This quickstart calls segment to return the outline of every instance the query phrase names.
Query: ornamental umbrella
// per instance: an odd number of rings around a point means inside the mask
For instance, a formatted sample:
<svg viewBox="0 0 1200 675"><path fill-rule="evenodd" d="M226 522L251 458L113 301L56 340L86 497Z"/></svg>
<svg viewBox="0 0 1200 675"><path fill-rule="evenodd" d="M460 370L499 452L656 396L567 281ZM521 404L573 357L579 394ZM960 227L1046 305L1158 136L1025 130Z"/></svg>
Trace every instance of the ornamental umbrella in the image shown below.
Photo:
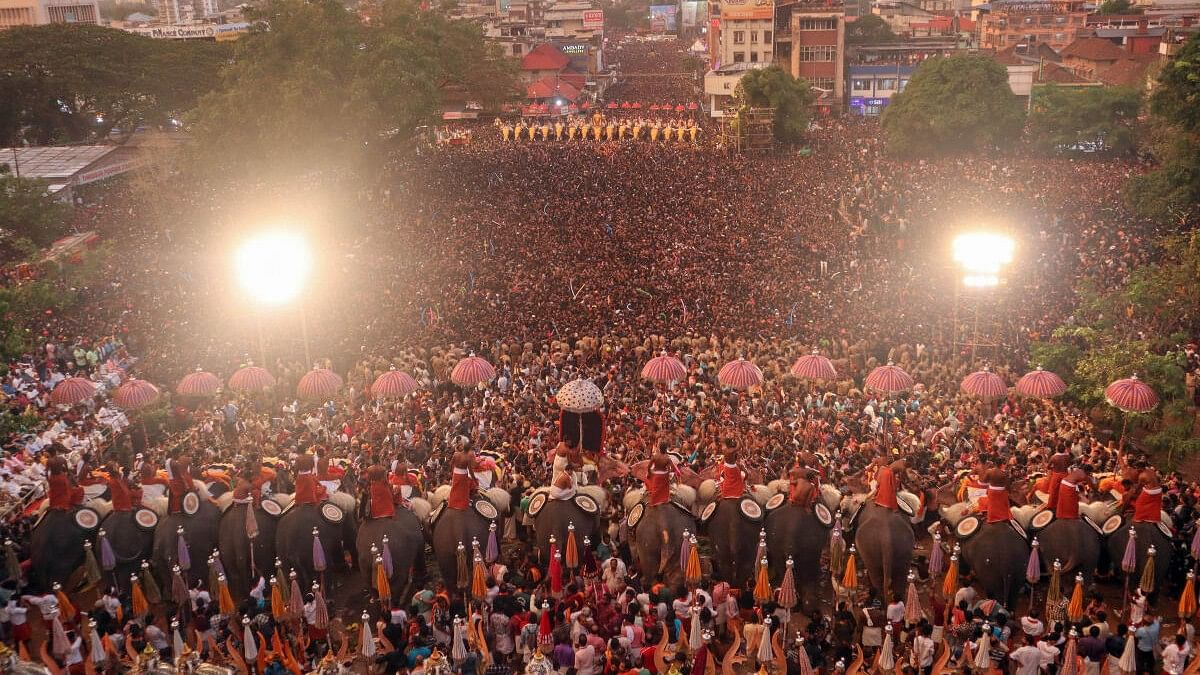
<svg viewBox="0 0 1200 675"><path fill-rule="evenodd" d="M865 379L865 387L886 394L898 393L910 390L913 386L914 380L910 375L890 362L886 365L875 368Z"/></svg>
<svg viewBox="0 0 1200 675"><path fill-rule="evenodd" d="M1187 582L1178 602L1178 615L1181 621L1195 613L1197 608L1197 604L1195 588L1195 572L1189 571L1187 575Z"/></svg>
<svg viewBox="0 0 1200 675"><path fill-rule="evenodd" d="M244 655L247 662L251 662L257 660L258 650L256 641L250 626L250 621L249 617L244 617L242 621L243 627L243 645Z"/></svg>
<svg viewBox="0 0 1200 675"><path fill-rule="evenodd" d="M112 401L119 407L130 410L134 410L146 407L157 401L159 397L159 390L148 381L132 378L120 386L112 395Z"/></svg>
<svg viewBox="0 0 1200 675"><path fill-rule="evenodd" d="M369 660L376 654L376 647L370 626L370 617L368 613L364 611L361 616L360 649L360 653Z"/></svg>
<svg viewBox="0 0 1200 675"><path fill-rule="evenodd" d="M689 651L694 654L700 649L703 644L700 615L700 607L693 604L689 610L690 618L690 622L688 642Z"/></svg>
<svg viewBox="0 0 1200 675"><path fill-rule="evenodd" d="M684 577L687 584L694 586L700 583L702 575L702 570L700 562L697 541L695 535L691 535L689 553L686 561Z"/></svg>
<svg viewBox="0 0 1200 675"><path fill-rule="evenodd" d="M453 627L451 651L450 654L452 662L456 664L462 664L465 660L467 656L467 650L465 642L464 620L460 617L455 617L453 621Z"/></svg>
<svg viewBox="0 0 1200 675"><path fill-rule="evenodd" d="M660 110L660 106L657 104L651 104L649 108L649 110L653 111L657 111Z"/></svg>
<svg viewBox="0 0 1200 675"><path fill-rule="evenodd" d="M944 565L944 551L942 547L940 533L934 533L928 561L928 569L929 577L933 578L942 573Z"/></svg>
<svg viewBox="0 0 1200 675"><path fill-rule="evenodd" d="M548 574L550 578L550 585L552 593L557 597L561 596L563 589L563 574L561 558L556 549L551 550L552 555L549 564Z"/></svg>
<svg viewBox="0 0 1200 675"><path fill-rule="evenodd" d="M642 103L638 102L634 102L631 107L634 109L641 109L642 107Z"/></svg>
<svg viewBox="0 0 1200 675"><path fill-rule="evenodd" d="M1078 664L1077 640L1078 634L1076 630L1072 627L1063 659L1063 666L1059 675L1078 675L1079 671Z"/></svg>
<svg viewBox="0 0 1200 675"><path fill-rule="evenodd" d="M180 629L179 621L177 619L170 622L170 626L172 631L173 643L173 654L177 657L182 655L185 645Z"/></svg>
<svg viewBox="0 0 1200 675"><path fill-rule="evenodd" d="M419 383L408 373L393 368L376 378L371 387L371 395L375 398L401 398L420 388Z"/></svg>
<svg viewBox="0 0 1200 675"><path fill-rule="evenodd" d="M1118 668L1125 673L1134 673L1138 670L1136 658L1135 633L1137 626L1130 626L1128 632L1125 646L1118 663Z"/></svg>
<svg viewBox="0 0 1200 675"><path fill-rule="evenodd" d="M489 563L493 563L499 558L499 548L497 536L497 526L494 520L489 525L489 532L485 552L485 561Z"/></svg>
<svg viewBox="0 0 1200 675"><path fill-rule="evenodd" d="M1043 370L1040 366L1035 370L1027 373L1018 380L1015 389L1018 394L1027 397L1048 399L1060 396L1066 391L1066 383L1055 373Z"/></svg>
<svg viewBox="0 0 1200 675"><path fill-rule="evenodd" d="M773 595L769 580L768 571L768 561L766 557L760 559L756 574L756 580L752 595L757 603L764 604L770 601Z"/></svg>
<svg viewBox="0 0 1200 675"><path fill-rule="evenodd" d="M555 396L560 408L568 412L581 414L596 411L604 406L604 398L600 389L589 379L580 378L567 383L560 388Z"/></svg>
<svg viewBox="0 0 1200 675"><path fill-rule="evenodd" d="M142 561L140 577L145 599L149 605L156 605L162 603L162 595L157 582L153 574L147 561Z"/></svg>
<svg viewBox="0 0 1200 675"><path fill-rule="evenodd" d="M487 579L486 569L481 555L474 555L471 589L471 594L473 598L483 600L487 593L486 577Z"/></svg>
<svg viewBox="0 0 1200 675"><path fill-rule="evenodd" d="M466 548L464 543L461 541L457 544L456 551L456 570L455 587L464 592L469 591L469 571L467 563ZM554 550L552 547L551 551L553 554Z"/></svg>
<svg viewBox="0 0 1200 675"><path fill-rule="evenodd" d="M845 569L841 583L842 587L851 592L855 591L858 587L858 582L856 566L856 547L852 545L849 549L845 565Z"/></svg>
<svg viewBox="0 0 1200 675"><path fill-rule="evenodd" d="M675 107L675 112L682 112L686 109L685 108L682 104L677 104Z"/></svg>
<svg viewBox="0 0 1200 675"><path fill-rule="evenodd" d="M496 372L494 367L484 359L471 353L468 357L461 360L453 367L451 374L451 380L456 384L462 387L470 387L489 382L495 377Z"/></svg>
<svg viewBox="0 0 1200 675"><path fill-rule="evenodd" d="M1061 588L1061 576L1062 566L1061 561L1056 559L1053 563L1051 577L1047 591L1045 613L1047 619L1052 621L1059 620L1062 616L1062 606L1063 600Z"/></svg>
<svg viewBox="0 0 1200 675"><path fill-rule="evenodd" d="M322 542L319 537L319 531L315 526L312 530L313 543L312 541L312 550L313 570L319 572L324 572L327 567L327 562Z"/></svg>
<svg viewBox="0 0 1200 675"><path fill-rule="evenodd" d="M70 647L61 618L56 614L52 620L52 631L51 629L52 639L51 644L53 654L60 658L64 657Z"/></svg>
<svg viewBox="0 0 1200 675"><path fill-rule="evenodd" d="M1146 551L1146 559L1139 587L1144 594L1149 595L1155 590L1155 565L1156 549L1152 544Z"/></svg>
<svg viewBox="0 0 1200 675"><path fill-rule="evenodd" d="M91 585L99 582L102 577L100 567L95 555L91 542L84 541L85 558L84 565L85 577Z"/></svg>
<svg viewBox="0 0 1200 675"><path fill-rule="evenodd" d="M390 605L391 599L391 587L381 556L377 555L374 561L374 573L373 577L375 589L381 604L385 606Z"/></svg>
<svg viewBox="0 0 1200 675"><path fill-rule="evenodd" d="M614 101L613 102L609 102L606 107L608 109L616 109L620 106Z"/></svg>
<svg viewBox="0 0 1200 675"><path fill-rule="evenodd" d="M51 393L51 402L56 405L75 405L92 397L96 391L95 385L91 380L81 377L72 377L64 380L55 386Z"/></svg>
<svg viewBox="0 0 1200 675"><path fill-rule="evenodd" d="M991 669L990 648L990 633L991 629L988 624L984 624L983 629L983 634L977 645L976 652L974 656L974 667L985 673Z"/></svg>
<svg viewBox="0 0 1200 675"><path fill-rule="evenodd" d="M916 572L911 569L907 577L908 581L905 604L905 620L908 624L913 625L917 624L923 616L923 611L915 582L916 580Z"/></svg>
<svg viewBox="0 0 1200 675"><path fill-rule="evenodd" d="M302 376L297 386L297 395L303 399L312 400L324 400L332 397L342 385L342 378L332 371L324 368L314 368Z"/></svg>
<svg viewBox="0 0 1200 675"><path fill-rule="evenodd" d="M1031 585L1037 584L1041 577L1040 557L1039 553L1040 543L1035 536L1031 542L1031 549L1026 569L1026 581Z"/></svg>
<svg viewBox="0 0 1200 675"><path fill-rule="evenodd" d="M816 349L810 354L802 356L792 365L790 370L791 374L802 379L811 380L833 380L837 378L837 373L830 359L820 354Z"/></svg>
<svg viewBox="0 0 1200 675"><path fill-rule="evenodd" d="M745 390L763 383L763 374L760 368L753 363L742 358L738 358L725 364L718 373L719 383L737 390Z"/></svg>
<svg viewBox="0 0 1200 675"><path fill-rule="evenodd" d="M885 625L885 633L882 646L877 656L876 664L881 672L886 673L892 671L895 667L895 659L893 641L893 627L890 622Z"/></svg>
<svg viewBox="0 0 1200 675"><path fill-rule="evenodd" d="M105 661L106 657L106 653L98 629L97 623L94 619L88 621L88 625L89 633L88 637L89 649L89 656L93 664L99 664Z"/></svg>
<svg viewBox="0 0 1200 675"><path fill-rule="evenodd" d="M218 576L219 583L218 594L218 607L221 614L227 615L232 615L236 608L229 590L226 576L222 574Z"/></svg>
<svg viewBox="0 0 1200 675"><path fill-rule="evenodd" d="M796 605L798 601L798 595L796 589L794 577L794 562L793 557L789 555L785 564L785 572L780 586L778 600L779 604L790 612Z"/></svg>
<svg viewBox="0 0 1200 675"><path fill-rule="evenodd" d="M953 598L957 592L958 586L958 577L959 565L957 552L950 557L950 563L943 581L943 596L948 599ZM956 550L958 549L956 544Z"/></svg>
<svg viewBox="0 0 1200 675"><path fill-rule="evenodd" d="M174 565L172 569L171 595L174 602L177 606L182 606L189 603L190 596L186 582L183 577L183 572L179 565Z"/></svg>
<svg viewBox="0 0 1200 675"><path fill-rule="evenodd" d="M760 664L766 664L773 658L773 654L771 642L771 631L772 619L769 617L765 617L762 622L763 626L759 643L756 654L757 660Z"/></svg>
<svg viewBox="0 0 1200 675"><path fill-rule="evenodd" d="M831 531L829 547L830 553L830 567L831 573L835 576L841 573L845 564L846 544L841 531L840 526L836 524L840 522L840 511L839 516L835 521L835 525Z"/></svg>
<svg viewBox="0 0 1200 675"><path fill-rule="evenodd" d="M248 365L234 372L227 383L230 389L243 393L256 392L274 386L275 378L264 368L252 365Z"/></svg>
<svg viewBox="0 0 1200 675"><path fill-rule="evenodd" d="M289 578L288 609L291 618L296 619L303 617L304 600L299 587L297 572L293 569L289 574Z"/></svg>
<svg viewBox="0 0 1200 675"><path fill-rule="evenodd" d="M681 361L668 355L664 351L661 355L653 358L645 364L642 370L642 377L657 383L670 383L684 379L686 375L686 369Z"/></svg>
<svg viewBox="0 0 1200 675"><path fill-rule="evenodd" d="M222 385L220 379L215 375L197 368L194 372L187 375L177 384L176 393L185 396L192 396L205 397L215 395Z"/></svg>
<svg viewBox="0 0 1200 675"><path fill-rule="evenodd" d="M1082 573L1077 573L1075 580L1075 586L1073 590L1071 599L1067 609L1068 618L1074 622L1078 622L1084 616L1083 590L1084 579Z"/></svg>
<svg viewBox="0 0 1200 675"><path fill-rule="evenodd" d="M800 675L814 675L814 671L806 649L805 640L803 637L797 637L796 644L797 662Z"/></svg>
<svg viewBox="0 0 1200 675"><path fill-rule="evenodd" d="M1003 398L1008 394L1007 386L1002 378L986 369L972 373L965 377L961 383L961 390L971 396L987 401Z"/></svg>
<svg viewBox="0 0 1200 675"><path fill-rule="evenodd" d="M131 583L131 607L135 617L139 617L145 615L149 608L149 604L144 592L140 578L137 574L132 574L130 579Z"/></svg>
<svg viewBox="0 0 1200 675"><path fill-rule="evenodd" d="M1146 413L1153 409L1159 402L1159 397L1150 386L1133 375L1132 377L1115 381L1106 387L1104 394L1107 402L1125 412Z"/></svg>
<svg viewBox="0 0 1200 675"><path fill-rule="evenodd" d="M697 103L693 101L694 102L689 102L687 105L687 109L690 110L697 110L699 106L698 105Z"/></svg>
<svg viewBox="0 0 1200 675"><path fill-rule="evenodd" d="M280 588L278 579L273 575L269 579L270 589L270 598L271 612L272 616L276 621L281 622L287 620L287 607Z"/></svg>
<svg viewBox="0 0 1200 675"><path fill-rule="evenodd" d="M1195 533L1190 545L1190 552L1193 558L1193 559L1200 560L1200 520L1195 525Z"/></svg>
<svg viewBox="0 0 1200 675"><path fill-rule="evenodd" d="M631 105L629 101L623 101L619 106L623 109L628 109L632 106Z"/></svg>
<svg viewBox="0 0 1200 675"><path fill-rule="evenodd" d="M390 548L390 541L388 536L384 535L381 540L380 545L380 556L382 559L385 571L390 578L394 572L393 561Z"/></svg>

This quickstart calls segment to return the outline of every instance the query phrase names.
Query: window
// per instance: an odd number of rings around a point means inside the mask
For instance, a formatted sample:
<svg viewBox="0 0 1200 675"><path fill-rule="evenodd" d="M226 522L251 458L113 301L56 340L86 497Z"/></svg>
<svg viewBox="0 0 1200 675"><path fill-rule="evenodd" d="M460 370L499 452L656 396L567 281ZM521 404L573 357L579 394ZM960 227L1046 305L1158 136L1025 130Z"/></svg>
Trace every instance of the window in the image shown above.
<svg viewBox="0 0 1200 675"><path fill-rule="evenodd" d="M745 44L745 31L733 31L733 44Z"/></svg>
<svg viewBox="0 0 1200 675"><path fill-rule="evenodd" d="M751 53L750 51L750 62L754 63L758 62L758 52L756 52L752 51Z"/></svg>
<svg viewBox="0 0 1200 675"><path fill-rule="evenodd" d="M763 31L763 44L771 44L772 40L772 31Z"/></svg>
<svg viewBox="0 0 1200 675"><path fill-rule="evenodd" d="M733 61L736 63L741 63L745 61L745 52L734 52L733 57Z"/></svg>
<svg viewBox="0 0 1200 675"><path fill-rule="evenodd" d="M822 45L820 46L801 46L800 51L799 58L801 62L829 62L834 60L834 56L836 51L836 47L832 45Z"/></svg>
<svg viewBox="0 0 1200 675"><path fill-rule="evenodd" d="M834 85L833 78L827 77L818 77L814 78L810 78L809 81L811 87L819 88L825 90L834 90Z"/></svg>
<svg viewBox="0 0 1200 675"><path fill-rule="evenodd" d="M828 18L807 18L799 20L799 30L805 31L820 30L836 30L836 19Z"/></svg>
<svg viewBox="0 0 1200 675"><path fill-rule="evenodd" d="M1065 42L1067 38L1065 33L1055 33L1053 40L1059 42Z"/></svg>
<svg viewBox="0 0 1200 675"><path fill-rule="evenodd" d="M877 89L882 90L891 90L895 89L896 84L896 80L893 78L886 78L877 80Z"/></svg>
<svg viewBox="0 0 1200 675"><path fill-rule="evenodd" d="M512 44L512 56L522 56L522 46L519 44Z"/></svg>
<svg viewBox="0 0 1200 675"><path fill-rule="evenodd" d="M759 35L758 31L752 30L750 33L750 44L758 44Z"/></svg>
<svg viewBox="0 0 1200 675"><path fill-rule="evenodd" d="M901 79L903 80L900 80L899 87L898 91L903 92L906 87L909 81L909 80L905 79Z"/></svg>
<svg viewBox="0 0 1200 675"><path fill-rule="evenodd" d="M868 79L852 79L852 90L859 91L866 91L868 92L872 90L872 81Z"/></svg>

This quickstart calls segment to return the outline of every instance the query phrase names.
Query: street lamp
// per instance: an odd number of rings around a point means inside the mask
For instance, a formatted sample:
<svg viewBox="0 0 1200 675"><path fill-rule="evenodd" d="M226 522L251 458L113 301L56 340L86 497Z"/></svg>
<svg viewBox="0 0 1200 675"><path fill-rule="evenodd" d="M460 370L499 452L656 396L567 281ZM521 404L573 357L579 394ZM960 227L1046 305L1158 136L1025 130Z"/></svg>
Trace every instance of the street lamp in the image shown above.
<svg viewBox="0 0 1200 675"><path fill-rule="evenodd" d="M308 242L301 234L291 231L280 230L260 233L244 241L237 249L234 256L234 267L239 283L248 296L261 306L281 306L295 299L303 288L312 269L312 257ZM304 306L300 303L302 330L306 363L311 364ZM259 327L260 358L265 362L261 323L260 319Z"/></svg>
<svg viewBox="0 0 1200 675"><path fill-rule="evenodd" d="M994 288L1000 284L1000 271L1014 259L1015 241L1007 235L989 232L971 232L961 234L952 241L953 260L962 268L964 274L961 278L962 285L969 288L982 289ZM974 363L978 340L979 304L978 299L975 304L974 333L972 340L971 358ZM957 298L955 308L955 332L957 332Z"/></svg>

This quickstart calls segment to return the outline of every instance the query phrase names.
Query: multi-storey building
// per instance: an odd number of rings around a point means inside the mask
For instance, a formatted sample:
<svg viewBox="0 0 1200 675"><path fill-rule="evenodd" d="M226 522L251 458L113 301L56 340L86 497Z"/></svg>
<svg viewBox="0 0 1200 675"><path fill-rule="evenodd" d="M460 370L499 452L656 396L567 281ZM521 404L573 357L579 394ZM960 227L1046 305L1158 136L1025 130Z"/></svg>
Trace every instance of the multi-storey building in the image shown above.
<svg viewBox="0 0 1200 675"><path fill-rule="evenodd" d="M979 15L980 47L984 49L1001 50L1018 43L1027 44L1045 43L1058 50L1070 44L1085 27L1087 15L1083 0L994 0L987 5L978 7Z"/></svg>
<svg viewBox="0 0 1200 675"><path fill-rule="evenodd" d="M0 29L18 26L44 25L54 23L82 23L95 24L99 22L99 9L96 0L0 0Z"/></svg>
<svg viewBox="0 0 1200 675"><path fill-rule="evenodd" d="M783 4L777 14L777 21L787 20L787 32L778 37L777 61L787 64L793 77L802 78L821 93L821 98L833 101L834 107L839 107L844 98L845 62L845 14L840 0L800 1Z"/></svg>

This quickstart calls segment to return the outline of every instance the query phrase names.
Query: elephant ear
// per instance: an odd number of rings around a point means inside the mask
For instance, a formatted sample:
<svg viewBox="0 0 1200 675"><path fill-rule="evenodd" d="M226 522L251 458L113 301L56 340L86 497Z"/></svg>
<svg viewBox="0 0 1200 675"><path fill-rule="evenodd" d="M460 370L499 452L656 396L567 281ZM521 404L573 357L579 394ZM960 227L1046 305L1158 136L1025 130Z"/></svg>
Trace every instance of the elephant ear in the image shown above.
<svg viewBox="0 0 1200 675"><path fill-rule="evenodd" d="M667 668L665 658L666 647L668 643L669 632L664 624L662 632L662 636L656 647L654 658L655 665L658 673L667 673Z"/></svg>
<svg viewBox="0 0 1200 675"><path fill-rule="evenodd" d="M944 675L946 672L946 667L951 655L951 651L948 647L947 643L943 641L939 646L939 653L932 668L931 675ZM1107 662L1103 665L1107 666Z"/></svg>
<svg viewBox="0 0 1200 675"><path fill-rule="evenodd" d="M743 641L741 630L734 632L734 640L732 644L726 652L721 664L721 671L722 675L735 675L735 667L745 661L745 657L738 654L739 649Z"/></svg>
<svg viewBox="0 0 1200 675"><path fill-rule="evenodd" d="M233 662L234 666L240 675L249 675L249 670L247 665L239 650L235 648L232 636L226 640L226 650Z"/></svg>
<svg viewBox="0 0 1200 675"><path fill-rule="evenodd" d="M40 657L43 664L51 675L62 675L62 670L50 655L47 650L48 640L47 641L43 641L40 647Z"/></svg>

